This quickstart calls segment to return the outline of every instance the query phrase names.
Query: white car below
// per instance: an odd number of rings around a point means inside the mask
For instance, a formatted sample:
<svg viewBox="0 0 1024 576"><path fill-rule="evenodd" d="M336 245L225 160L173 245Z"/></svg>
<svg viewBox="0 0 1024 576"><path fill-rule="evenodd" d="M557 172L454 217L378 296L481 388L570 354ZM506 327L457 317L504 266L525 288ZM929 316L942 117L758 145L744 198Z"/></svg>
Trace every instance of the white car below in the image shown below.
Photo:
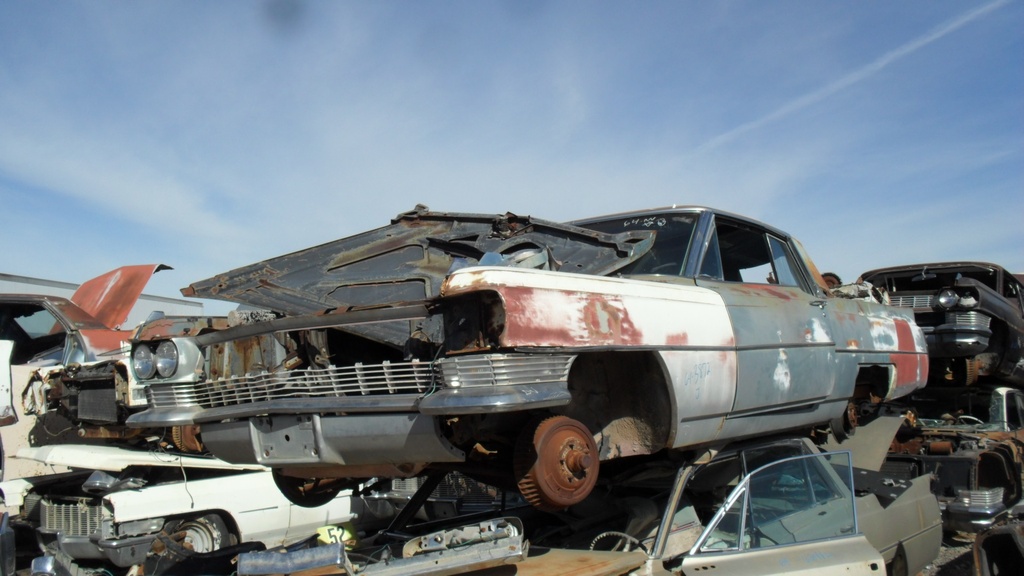
<svg viewBox="0 0 1024 576"><path fill-rule="evenodd" d="M98 561L124 567L142 564L150 554L162 554L178 545L191 552L202 553L245 542L258 542L269 548L295 543L315 535L318 528L350 521L356 517L348 491L319 507L303 508L290 503L279 491L268 468L231 465L213 458L127 450L108 446L62 446L23 449L16 455L52 465L70 466L73 472L0 482L0 491L16 528L35 530L43 553L60 550L75 561Z"/></svg>

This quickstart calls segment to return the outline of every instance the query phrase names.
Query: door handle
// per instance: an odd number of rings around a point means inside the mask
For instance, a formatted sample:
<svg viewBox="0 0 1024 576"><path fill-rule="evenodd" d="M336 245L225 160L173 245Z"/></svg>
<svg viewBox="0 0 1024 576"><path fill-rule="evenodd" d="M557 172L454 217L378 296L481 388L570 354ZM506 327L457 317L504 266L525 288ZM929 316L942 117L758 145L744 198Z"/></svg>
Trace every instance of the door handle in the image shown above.
<svg viewBox="0 0 1024 576"><path fill-rule="evenodd" d="M820 309L824 309L825 305L827 304L827 300L815 300L808 303L812 306L816 306Z"/></svg>

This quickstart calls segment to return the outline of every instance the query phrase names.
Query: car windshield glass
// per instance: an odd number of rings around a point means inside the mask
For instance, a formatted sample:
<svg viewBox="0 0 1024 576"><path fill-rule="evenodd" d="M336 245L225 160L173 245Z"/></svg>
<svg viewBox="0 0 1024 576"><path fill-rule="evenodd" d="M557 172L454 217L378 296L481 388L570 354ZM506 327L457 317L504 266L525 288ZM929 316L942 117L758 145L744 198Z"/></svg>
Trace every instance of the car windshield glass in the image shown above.
<svg viewBox="0 0 1024 576"><path fill-rule="evenodd" d="M618 273L627 275L648 274L680 275L686 260L698 215L697 213L671 213L619 218L593 223L585 224L586 228L608 233L643 230L656 230L655 242L651 250L629 265L621 269Z"/></svg>
<svg viewBox="0 0 1024 576"><path fill-rule="evenodd" d="M1001 290L997 284L998 276L996 270L974 267L942 268L928 268L922 267L922 270L901 272L894 274L888 274L883 277L885 287L890 292L933 292L946 287L952 286L958 278L969 278L977 281L996 291ZM878 280L869 278L873 283L878 284Z"/></svg>
<svg viewBox="0 0 1024 576"><path fill-rule="evenodd" d="M1005 424L1003 398L987 389L936 388L919 390L910 397L914 410L914 415L918 424L927 427L983 429L990 428L995 429Z"/></svg>

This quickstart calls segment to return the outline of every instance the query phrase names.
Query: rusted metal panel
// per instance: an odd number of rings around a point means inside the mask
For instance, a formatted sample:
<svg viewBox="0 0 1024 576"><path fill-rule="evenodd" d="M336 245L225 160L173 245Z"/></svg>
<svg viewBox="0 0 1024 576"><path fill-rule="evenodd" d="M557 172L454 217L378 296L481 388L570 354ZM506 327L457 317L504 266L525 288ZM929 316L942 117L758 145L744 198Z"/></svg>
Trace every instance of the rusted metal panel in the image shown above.
<svg viewBox="0 0 1024 576"><path fill-rule="evenodd" d="M230 327L227 318L221 317L166 317L148 321L139 327L131 338L137 340L151 340L182 336L197 336L205 333L223 330Z"/></svg>
<svg viewBox="0 0 1024 576"><path fill-rule="evenodd" d="M641 231L610 234L513 214L489 215L431 212L419 206L415 211L397 216L391 225L243 267L197 282L182 290L183 295L234 301L291 315L317 312L327 309L421 300L437 296L445 276L454 268L520 256L541 257L542 267L586 274L605 274L631 262L651 248L654 233Z"/></svg>
<svg viewBox="0 0 1024 576"><path fill-rule="evenodd" d="M455 296L477 290L493 291L501 297L506 315L505 330L499 338L501 347L557 347L652 346L672 348L701 347L732 348L735 340L728 314L720 296L711 291L691 286L656 283L642 283L596 276L574 276L526 269L482 267L462 270L452 274L442 288L444 296Z"/></svg>
<svg viewBox="0 0 1024 576"><path fill-rule="evenodd" d="M884 401L903 397L924 386L927 381L929 368L926 342L922 332L914 323L912 315L896 308L884 307L871 302L830 297L826 306L833 309L832 322L838 353L860 366L875 365L887 368L890 373L887 389L878 391Z"/></svg>
<svg viewBox="0 0 1024 576"><path fill-rule="evenodd" d="M111 271L83 283L70 299L107 328L114 329L124 323L154 272L171 268L161 264L125 266Z"/></svg>
<svg viewBox="0 0 1024 576"><path fill-rule="evenodd" d="M974 567L976 576L997 576L1018 573L1024 563L1024 524L1018 518L1016 522L991 529L979 534L975 540L973 547Z"/></svg>

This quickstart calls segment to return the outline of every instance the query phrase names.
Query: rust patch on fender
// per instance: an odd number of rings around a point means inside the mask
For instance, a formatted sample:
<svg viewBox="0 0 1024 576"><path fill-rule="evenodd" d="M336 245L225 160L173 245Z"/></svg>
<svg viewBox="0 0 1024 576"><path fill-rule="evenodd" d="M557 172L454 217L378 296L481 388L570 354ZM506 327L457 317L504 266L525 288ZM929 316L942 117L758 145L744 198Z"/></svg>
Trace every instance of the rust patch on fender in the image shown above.
<svg viewBox="0 0 1024 576"><path fill-rule="evenodd" d="M596 336L605 341L618 341L622 338L623 326L623 317L617 309L606 301L587 299L582 311L583 321L588 333Z"/></svg>
<svg viewBox="0 0 1024 576"><path fill-rule="evenodd" d="M522 346L639 345L643 343L643 333L634 324L626 307L617 299L611 299L598 295L558 290L550 290L515 287L504 287L500 289L506 307L505 330L501 343L508 346Z"/></svg>
<svg viewBox="0 0 1024 576"><path fill-rule="evenodd" d="M685 346L689 344L689 336L687 332L683 332L678 334L671 334L667 336L667 344L671 346Z"/></svg>

